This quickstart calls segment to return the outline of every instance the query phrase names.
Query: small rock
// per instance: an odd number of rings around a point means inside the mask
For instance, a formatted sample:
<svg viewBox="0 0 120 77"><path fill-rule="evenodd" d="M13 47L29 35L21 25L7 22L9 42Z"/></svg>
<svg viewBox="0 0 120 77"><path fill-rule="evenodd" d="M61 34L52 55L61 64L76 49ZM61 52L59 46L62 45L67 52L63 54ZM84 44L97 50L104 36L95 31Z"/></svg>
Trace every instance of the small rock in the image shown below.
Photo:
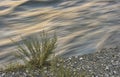
<svg viewBox="0 0 120 77"><path fill-rule="evenodd" d="M114 71L112 72L115 74L118 72Z"/></svg>
<svg viewBox="0 0 120 77"><path fill-rule="evenodd" d="M74 63L76 64L78 62L75 61Z"/></svg>
<svg viewBox="0 0 120 77"><path fill-rule="evenodd" d="M108 70L109 68L109 66L105 66L107 67L104 69Z"/></svg>
<svg viewBox="0 0 120 77"><path fill-rule="evenodd" d="M69 57L69 61L70 60L73 58Z"/></svg>
<svg viewBox="0 0 120 77"><path fill-rule="evenodd" d="M80 57L79 60L82 60L84 58Z"/></svg>
<svg viewBox="0 0 120 77"><path fill-rule="evenodd" d="M4 72L1 76L3 76L1 77L5 76L5 74Z"/></svg>
<svg viewBox="0 0 120 77"><path fill-rule="evenodd" d="M105 72L105 77L109 77L110 76L106 73Z"/></svg>

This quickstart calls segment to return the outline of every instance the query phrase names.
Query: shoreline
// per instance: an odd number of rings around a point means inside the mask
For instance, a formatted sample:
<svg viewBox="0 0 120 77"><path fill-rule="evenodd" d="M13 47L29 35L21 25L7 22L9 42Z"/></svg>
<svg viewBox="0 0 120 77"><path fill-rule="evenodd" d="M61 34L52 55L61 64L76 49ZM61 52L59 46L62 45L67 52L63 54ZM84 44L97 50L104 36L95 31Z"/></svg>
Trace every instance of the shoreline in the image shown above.
<svg viewBox="0 0 120 77"><path fill-rule="evenodd" d="M70 66L70 67L74 72L74 70L80 72L80 73L84 71L85 71L86 75L90 75L90 77L120 77L120 68L119 70L120 66L120 47L116 47L114 48L110 48L106 49L108 48L103 49L99 52L92 53L83 55L84 56L76 56L64 58L63 57L64 63L66 66ZM0 72L0 77L6 77L13 76L11 77L21 76L26 77L27 73L26 75L25 72L15 71L17 72L11 72L7 73L3 72ZM39 77L39 75L38 75L34 77ZM48 71L47 72L48 74Z"/></svg>
<svg viewBox="0 0 120 77"><path fill-rule="evenodd" d="M71 65L77 69L81 72L85 70L87 73L88 74L92 74L92 77L120 77L120 68L119 70L120 66L120 47L116 47L114 48L110 48L106 49L108 48L103 49L99 52L94 53L86 54L82 56L74 57L67 59L68 62L70 60L71 61ZM67 63L68 65L70 64L68 63ZM72 61L73 59L73 63Z"/></svg>

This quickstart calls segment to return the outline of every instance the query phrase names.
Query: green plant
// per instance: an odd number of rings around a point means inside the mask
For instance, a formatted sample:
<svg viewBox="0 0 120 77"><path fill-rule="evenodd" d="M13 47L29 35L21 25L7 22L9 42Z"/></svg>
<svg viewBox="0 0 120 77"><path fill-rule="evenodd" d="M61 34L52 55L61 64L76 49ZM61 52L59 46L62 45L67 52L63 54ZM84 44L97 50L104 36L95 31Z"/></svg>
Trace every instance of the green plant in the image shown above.
<svg viewBox="0 0 120 77"><path fill-rule="evenodd" d="M4 69L4 72L12 72L21 70L25 70L23 69L26 68L25 66L20 64L21 63L16 62L18 63L11 63L5 66L7 67L6 68L1 70L3 71Z"/></svg>
<svg viewBox="0 0 120 77"><path fill-rule="evenodd" d="M32 36L28 38L30 39L26 39L22 38L22 43L17 43L18 49L19 50L15 53L15 57L19 58L26 64L22 65L20 63L14 64L9 64L5 70L3 71L5 72L20 71L25 70L29 71L26 73L29 74L30 77L34 77L36 76L34 71L38 70L37 71L41 76L42 74L42 77L85 77L85 75L84 74L80 75L81 73L77 72L79 71L74 71L69 67L71 66L66 66L64 65L64 61L63 59L59 57L59 58L54 56L53 54L52 58L53 59L49 61L48 59L51 55L53 52L53 51L56 47L57 38L55 34L54 33L53 37L48 36L48 33L44 31L39 35L41 36ZM50 72L52 75L53 76L49 76L49 73L48 75L44 73L45 71ZM48 68L46 69L43 68Z"/></svg>
<svg viewBox="0 0 120 77"><path fill-rule="evenodd" d="M24 61L25 64L29 66L38 68L38 67L40 68L45 65L48 65L49 64L48 61L47 61L50 56L53 52L54 48L55 50L57 38L55 34L54 33L53 37L48 36L48 33L44 31L39 35L41 36L32 36L28 38L30 39L26 39L22 38L23 42L22 40L22 44L17 44L18 46L18 51L17 51L15 56L18 58L19 58Z"/></svg>

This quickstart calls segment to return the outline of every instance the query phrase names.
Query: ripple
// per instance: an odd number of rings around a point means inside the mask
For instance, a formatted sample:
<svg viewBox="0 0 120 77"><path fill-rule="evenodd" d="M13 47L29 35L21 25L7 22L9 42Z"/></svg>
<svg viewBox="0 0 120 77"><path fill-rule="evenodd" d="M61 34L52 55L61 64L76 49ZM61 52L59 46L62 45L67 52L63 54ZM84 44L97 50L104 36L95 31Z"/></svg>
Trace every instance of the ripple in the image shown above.
<svg viewBox="0 0 120 77"><path fill-rule="evenodd" d="M120 6L120 2L110 2L94 1L84 0L86 1L78 0L74 1L68 0L63 0L57 1L59 0L47 1L32 1L24 0L20 1L16 0L5 0L0 3L0 54L0 64L1 64L6 61L7 62L10 56L10 61L11 59L12 61L10 53L11 51L15 52L16 50L15 46L11 41L10 39L14 39L14 40L19 42L20 40L20 34L24 37L39 33L40 31L45 30L49 32L50 33L55 31L57 32L58 40L58 46L56 50L56 54L58 55L67 56L73 56L86 54L91 53L93 53L100 50L100 49L104 47L108 47L116 44L120 42L120 21L120 12L119 8ZM7 56L5 57L2 56Z"/></svg>

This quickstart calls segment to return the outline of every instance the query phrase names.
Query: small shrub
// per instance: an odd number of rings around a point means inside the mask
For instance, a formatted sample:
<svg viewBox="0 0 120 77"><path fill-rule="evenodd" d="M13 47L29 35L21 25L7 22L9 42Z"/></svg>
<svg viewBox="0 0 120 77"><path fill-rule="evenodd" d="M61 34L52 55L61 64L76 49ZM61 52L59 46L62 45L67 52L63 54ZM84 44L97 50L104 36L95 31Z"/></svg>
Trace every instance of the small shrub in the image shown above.
<svg viewBox="0 0 120 77"><path fill-rule="evenodd" d="M55 50L56 44L57 39L55 33L53 37L49 37L47 32L43 31L41 35L40 33L40 36L34 36L36 37L32 36L28 38L30 39L26 39L22 38L23 42L22 40L22 44L18 44L18 50L15 56L18 58L19 58L24 61L24 63L28 65L29 66L36 67L40 67L40 68L45 65L48 65L49 63L47 61L49 57L53 52L54 48Z"/></svg>
<svg viewBox="0 0 120 77"><path fill-rule="evenodd" d="M12 64L8 65L6 69L4 71L12 72L13 71L17 71L28 70L28 72L30 76L31 77L36 77L35 73L34 71L38 70L39 75L42 75L42 77L85 77L85 75L83 72L82 75L80 75L82 74L78 72L80 71L72 71L74 70L69 67L71 66L68 66L64 65L64 60L61 58L57 58L59 57L52 56L52 60L50 61L48 61L48 59L51 55L52 54L54 49L56 48L56 44L57 38L55 34L54 35L53 37L49 37L48 35L49 34L44 31L43 31L41 35L39 37L35 36L36 37L32 36L28 38L30 39L26 39L22 38L22 44L17 43L18 49L19 50L15 53L15 57L19 58L26 64L22 65L18 63L19 64ZM44 68L48 68L46 69L44 71ZM46 73L44 72L47 71ZM31 69L32 68L34 69ZM40 68L42 69L39 69Z"/></svg>

